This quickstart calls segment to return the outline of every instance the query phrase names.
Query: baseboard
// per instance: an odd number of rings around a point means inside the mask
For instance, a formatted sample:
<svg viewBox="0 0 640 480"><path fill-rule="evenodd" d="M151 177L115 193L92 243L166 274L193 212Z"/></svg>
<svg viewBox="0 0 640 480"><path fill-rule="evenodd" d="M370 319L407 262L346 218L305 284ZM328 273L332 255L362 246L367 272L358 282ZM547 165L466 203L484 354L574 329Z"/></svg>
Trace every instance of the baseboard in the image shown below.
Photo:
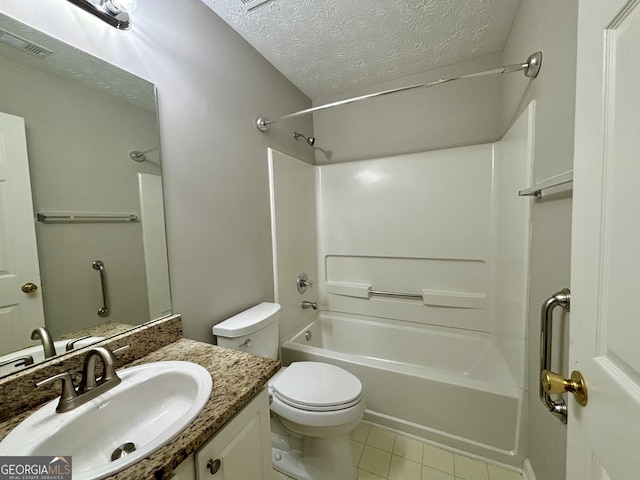
<svg viewBox="0 0 640 480"><path fill-rule="evenodd" d="M523 464L523 480L536 480L536 477L531 464L528 458L526 458Z"/></svg>

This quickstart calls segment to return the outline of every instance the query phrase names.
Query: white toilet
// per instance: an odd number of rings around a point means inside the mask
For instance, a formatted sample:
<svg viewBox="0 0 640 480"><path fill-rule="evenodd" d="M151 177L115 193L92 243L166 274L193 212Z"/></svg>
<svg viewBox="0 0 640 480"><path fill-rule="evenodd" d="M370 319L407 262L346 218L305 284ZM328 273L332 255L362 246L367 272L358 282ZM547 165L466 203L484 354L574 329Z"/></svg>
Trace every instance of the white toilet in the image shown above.
<svg viewBox="0 0 640 480"><path fill-rule="evenodd" d="M294 362L288 367L283 367L269 382L268 386L271 400L272 460L275 469L299 480L356 480L357 472L348 435L361 421L365 408L361 382L355 376L343 369L329 364L317 362ZM218 345L272 358L278 358L280 304L264 302L249 309L214 326L213 334L217 336Z"/></svg>

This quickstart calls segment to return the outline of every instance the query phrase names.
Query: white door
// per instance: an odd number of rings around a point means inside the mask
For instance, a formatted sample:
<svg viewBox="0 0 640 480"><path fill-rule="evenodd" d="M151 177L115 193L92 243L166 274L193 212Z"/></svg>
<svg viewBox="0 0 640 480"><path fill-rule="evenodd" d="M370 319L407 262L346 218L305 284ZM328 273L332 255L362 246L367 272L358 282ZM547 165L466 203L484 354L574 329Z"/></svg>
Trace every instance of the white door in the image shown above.
<svg viewBox="0 0 640 480"><path fill-rule="evenodd" d="M628 480L640 478L640 0L581 0L579 5L573 226L571 283L570 366L584 375L589 395L587 407L579 407L574 400L569 400L567 480Z"/></svg>
<svg viewBox="0 0 640 480"><path fill-rule="evenodd" d="M6 114L0 112L0 333L0 354L7 353L30 344L30 336L33 329L44 325L44 318L34 221L24 122L22 118ZM22 287L30 282L38 288L30 293L23 292Z"/></svg>

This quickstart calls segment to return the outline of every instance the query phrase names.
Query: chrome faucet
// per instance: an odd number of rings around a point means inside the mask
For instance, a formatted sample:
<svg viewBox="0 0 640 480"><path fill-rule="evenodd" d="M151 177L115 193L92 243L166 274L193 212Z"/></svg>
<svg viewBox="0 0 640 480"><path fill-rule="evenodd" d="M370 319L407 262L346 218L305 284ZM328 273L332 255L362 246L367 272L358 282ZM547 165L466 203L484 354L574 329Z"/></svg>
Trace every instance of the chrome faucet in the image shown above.
<svg viewBox="0 0 640 480"><path fill-rule="evenodd" d="M56 356L56 352L52 338L48 330L44 327L39 327L32 331L31 338L33 340L41 340L43 346L45 359Z"/></svg>
<svg viewBox="0 0 640 480"><path fill-rule="evenodd" d="M317 302L312 302L307 300L303 300L305 301L302 301L302 308L305 309L310 309L317 310L318 308Z"/></svg>
<svg viewBox="0 0 640 480"><path fill-rule="evenodd" d="M120 384L121 380L117 375L114 368L115 358L112 351L105 347L93 347L87 354L84 359L82 379L79 388L75 387L71 375L67 372L56 375L36 384L36 387L40 387L58 380L62 380L62 393L57 407L55 412L62 413L75 409ZM103 364L103 374L101 378L96 378L96 360L99 356Z"/></svg>

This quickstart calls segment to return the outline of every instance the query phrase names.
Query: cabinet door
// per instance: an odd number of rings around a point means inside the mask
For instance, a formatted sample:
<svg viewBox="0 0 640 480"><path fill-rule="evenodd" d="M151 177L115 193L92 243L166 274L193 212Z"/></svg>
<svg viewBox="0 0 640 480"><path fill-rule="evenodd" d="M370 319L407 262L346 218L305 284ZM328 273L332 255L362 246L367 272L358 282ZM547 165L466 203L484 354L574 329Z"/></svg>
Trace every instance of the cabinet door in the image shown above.
<svg viewBox="0 0 640 480"><path fill-rule="evenodd" d="M269 408L267 391L264 389L238 413L206 444L196 454L196 471L198 480L236 480L240 479L263 480L270 480L272 475L271 457Z"/></svg>
<svg viewBox="0 0 640 480"><path fill-rule="evenodd" d="M196 480L195 469L195 464L194 455L191 455L175 469L169 480Z"/></svg>

